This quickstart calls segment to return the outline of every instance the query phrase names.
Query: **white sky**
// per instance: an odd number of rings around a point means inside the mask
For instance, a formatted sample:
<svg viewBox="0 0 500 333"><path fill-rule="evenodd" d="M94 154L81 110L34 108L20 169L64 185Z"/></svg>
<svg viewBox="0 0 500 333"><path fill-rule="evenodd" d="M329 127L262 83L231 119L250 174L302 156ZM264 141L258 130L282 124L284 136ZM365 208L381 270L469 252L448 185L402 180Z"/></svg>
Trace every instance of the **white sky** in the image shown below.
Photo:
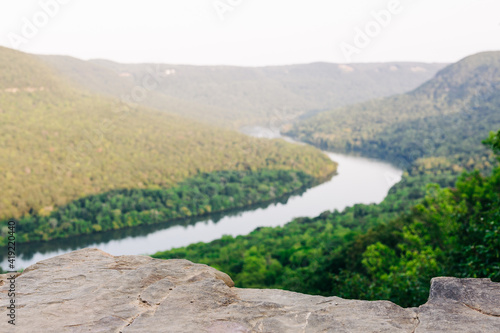
<svg viewBox="0 0 500 333"><path fill-rule="evenodd" d="M190 64L218 64L251 66L306 63L317 61L340 62L375 62L398 61L453 62L471 54L487 50L500 50L500 0L399 0L401 7L400 13L392 15L390 23L370 38L368 46L361 47L348 59L341 50L340 45L353 44L357 28L362 29L374 24L371 12L386 9L392 0L123 0L0 0L0 45L13 48L12 34L25 38L15 49L32 53L69 55L84 59L102 58L123 62L152 62ZM53 18L44 14L40 3L63 1ZM24 36L22 30L26 20L32 22L38 17L39 32L26 30ZM221 16L214 6L216 4L231 4L231 10Z"/></svg>

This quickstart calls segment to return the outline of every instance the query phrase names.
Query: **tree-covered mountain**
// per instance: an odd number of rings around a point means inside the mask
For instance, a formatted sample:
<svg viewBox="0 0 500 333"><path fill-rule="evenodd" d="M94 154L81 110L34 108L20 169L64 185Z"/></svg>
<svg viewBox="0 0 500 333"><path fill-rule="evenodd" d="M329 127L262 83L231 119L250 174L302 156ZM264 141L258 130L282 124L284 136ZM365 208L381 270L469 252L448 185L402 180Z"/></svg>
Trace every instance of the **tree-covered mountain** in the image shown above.
<svg viewBox="0 0 500 333"><path fill-rule="evenodd" d="M161 190L201 174L225 170L256 171L265 169L302 171L312 177L319 178L333 174L336 165L317 149L289 144L281 140L267 140L251 138L229 130L220 129L196 122L170 113L153 110L134 104L130 104L81 90L52 70L35 56L4 48L0 48L0 170L0 188L2 195L0 202L0 219L25 216L49 216L61 207L79 198L120 189L138 189Z"/></svg>
<svg viewBox="0 0 500 333"><path fill-rule="evenodd" d="M39 56L41 60L68 78L95 92L104 93L117 97L130 94L131 90L150 85L145 99L139 98L139 103L151 107L172 112L221 126L236 128L244 125L255 124L277 126L299 116L371 99L409 91L432 77L445 64L405 63L356 64L341 64L317 63L302 65L276 66L252 68L225 66L198 66L155 64L123 64L102 60L83 61L74 58L57 56Z"/></svg>
<svg viewBox="0 0 500 333"><path fill-rule="evenodd" d="M287 134L322 148L377 157L392 161L405 168L415 162L423 164L438 163L452 167L456 159L462 160L462 165L470 164L468 155L475 155L487 154L487 150L477 144L485 133L500 128L500 52L485 52L468 57L443 69L432 79L413 91L408 93L349 106L318 114L313 117L297 122L285 130ZM433 161L422 159L427 157L434 157ZM449 145L453 141L461 144ZM455 163L456 168L461 167Z"/></svg>

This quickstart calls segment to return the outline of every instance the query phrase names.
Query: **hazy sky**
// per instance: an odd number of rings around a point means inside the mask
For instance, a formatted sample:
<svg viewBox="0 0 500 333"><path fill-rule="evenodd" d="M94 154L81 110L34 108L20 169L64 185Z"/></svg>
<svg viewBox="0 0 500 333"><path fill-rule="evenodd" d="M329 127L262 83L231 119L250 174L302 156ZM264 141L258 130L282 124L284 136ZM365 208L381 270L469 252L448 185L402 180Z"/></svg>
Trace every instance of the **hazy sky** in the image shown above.
<svg viewBox="0 0 500 333"><path fill-rule="evenodd" d="M305 63L317 61L340 62L374 62L397 61L453 62L471 54L487 50L500 50L500 0L255 0L28 0L16 1L0 0L0 45L32 53L69 55L84 59L102 58L123 62L152 62L194 64L265 65Z"/></svg>

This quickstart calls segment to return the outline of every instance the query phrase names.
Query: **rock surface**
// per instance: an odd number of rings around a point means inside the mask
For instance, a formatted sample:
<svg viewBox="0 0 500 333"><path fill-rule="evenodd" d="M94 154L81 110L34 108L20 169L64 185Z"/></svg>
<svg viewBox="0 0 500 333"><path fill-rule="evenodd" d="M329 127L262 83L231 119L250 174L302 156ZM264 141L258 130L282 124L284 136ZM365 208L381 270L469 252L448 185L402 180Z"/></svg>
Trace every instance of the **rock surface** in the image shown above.
<svg viewBox="0 0 500 333"><path fill-rule="evenodd" d="M0 282L0 332L192 332L234 333L245 332L415 332L500 332L500 284L483 279L433 278L429 301L418 308L402 308L388 301L367 301L347 300L336 297L313 296L278 290L239 289L235 287L229 276L205 265L195 264L185 260L159 260L144 256L113 256L96 249L84 249L39 262L25 270L16 280L16 300L17 306L15 331L7 322L7 312L9 283L3 278Z"/></svg>

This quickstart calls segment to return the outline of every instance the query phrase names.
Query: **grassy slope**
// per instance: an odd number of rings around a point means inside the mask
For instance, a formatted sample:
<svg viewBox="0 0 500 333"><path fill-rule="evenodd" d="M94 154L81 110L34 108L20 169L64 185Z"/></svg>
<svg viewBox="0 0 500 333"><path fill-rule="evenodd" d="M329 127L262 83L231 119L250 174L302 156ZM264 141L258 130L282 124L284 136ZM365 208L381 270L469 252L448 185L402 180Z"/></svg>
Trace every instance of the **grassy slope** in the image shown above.
<svg viewBox="0 0 500 333"><path fill-rule="evenodd" d="M46 214L54 208L86 195L99 193L119 188L154 188L171 186L201 172L266 168L271 169L291 169L302 170L316 177L322 177L334 171L336 165L316 149L296 146L280 141L257 140L231 131L217 129L174 115L137 106L130 106L109 98L101 97L73 88L69 82L57 76L36 57L4 48L0 48L0 148L0 183L2 194L0 205L1 218L18 217L28 212Z"/></svg>

